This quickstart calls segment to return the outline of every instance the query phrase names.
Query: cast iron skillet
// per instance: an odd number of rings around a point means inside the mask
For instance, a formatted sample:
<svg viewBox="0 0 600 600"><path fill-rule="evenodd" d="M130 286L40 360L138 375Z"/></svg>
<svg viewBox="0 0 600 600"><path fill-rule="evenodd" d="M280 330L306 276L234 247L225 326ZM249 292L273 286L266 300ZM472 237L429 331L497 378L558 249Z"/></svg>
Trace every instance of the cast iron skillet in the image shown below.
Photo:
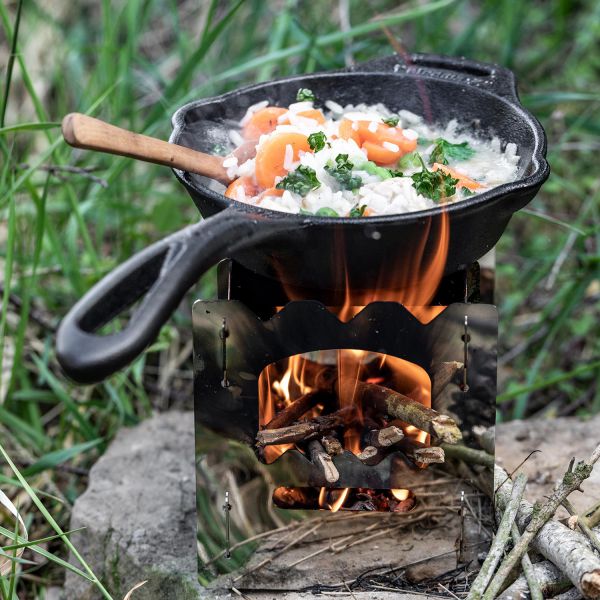
<svg viewBox="0 0 600 600"><path fill-rule="evenodd" d="M437 250L443 208L412 213L364 218L338 218L294 215L248 206L222 196L223 187L200 176L174 171L205 219L160 241L137 254L100 281L73 307L61 324L57 337L57 357L66 374L82 384L98 381L127 365L155 339L160 329L197 278L222 258L233 257L252 271L311 291L339 289L346 274L353 289L394 287L398 264L415 269L428 262ZM443 124L453 118L484 135L493 134L518 144L520 179L447 207L449 238L446 274L478 259L495 245L513 213L529 203L549 175L544 131L536 119L520 105L512 72L501 67L458 58L418 54L405 58L396 55L362 64L348 70L291 77L248 87L220 96L190 103L175 112L171 142L209 152L226 137L227 122L239 120L248 106L265 99L284 106L294 101L299 87L311 88L317 97L345 104L384 102L391 110L404 108ZM108 335L97 335L97 330L139 299L143 299L121 331Z"/></svg>

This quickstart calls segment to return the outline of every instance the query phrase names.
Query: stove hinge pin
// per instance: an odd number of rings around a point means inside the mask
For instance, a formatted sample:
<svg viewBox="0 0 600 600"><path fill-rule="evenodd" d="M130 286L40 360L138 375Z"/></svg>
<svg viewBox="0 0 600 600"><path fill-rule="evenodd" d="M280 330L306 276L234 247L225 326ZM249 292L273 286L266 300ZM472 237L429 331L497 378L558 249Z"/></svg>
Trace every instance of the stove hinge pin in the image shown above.
<svg viewBox="0 0 600 600"><path fill-rule="evenodd" d="M229 382L227 376L227 339L229 336L229 331L227 325L226 318L223 318L222 322L222 326L219 335L221 339L222 349L222 370L223 376L221 384L225 388L229 387Z"/></svg>
<svg viewBox="0 0 600 600"><path fill-rule="evenodd" d="M225 491L225 500L223 505L223 509L225 513L226 543L225 554L225 558L229 559L231 558L230 543L230 513L232 506L229 501L229 491Z"/></svg>
<svg viewBox="0 0 600 600"><path fill-rule="evenodd" d="M463 345L464 351L463 362L464 366L463 371L463 378L462 383L460 387L463 392L467 392L469 388L467 381L468 363L468 347L470 339L469 332L468 316L465 314L464 322Z"/></svg>

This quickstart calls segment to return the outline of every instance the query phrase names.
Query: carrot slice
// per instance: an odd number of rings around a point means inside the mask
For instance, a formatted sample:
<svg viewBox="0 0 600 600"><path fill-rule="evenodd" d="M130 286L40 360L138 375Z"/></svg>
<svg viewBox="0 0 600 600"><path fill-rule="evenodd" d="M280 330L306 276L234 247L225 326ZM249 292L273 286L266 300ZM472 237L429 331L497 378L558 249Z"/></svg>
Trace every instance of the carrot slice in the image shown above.
<svg viewBox="0 0 600 600"><path fill-rule="evenodd" d="M244 189L246 196L255 196L258 192L258 190L252 179L249 177L239 177L231 182L224 193L224 195L237 201L237 190L241 188Z"/></svg>
<svg viewBox="0 0 600 600"><path fill-rule="evenodd" d="M310 109L305 111L299 112L298 115L302 117L312 119L316 121L320 124L325 124L325 118L323 114L320 110L316 109Z"/></svg>
<svg viewBox="0 0 600 600"><path fill-rule="evenodd" d="M265 188L274 187L274 182L276 177L283 177L287 172L284 166L286 147L288 145L292 146L294 162L298 159L300 151L310 151L310 147L306 136L298 133L282 133L273 136L268 139L262 144L257 153L255 161L255 172L257 181L260 187Z"/></svg>
<svg viewBox="0 0 600 600"><path fill-rule="evenodd" d="M264 191L260 194L261 198L265 196L282 196L284 191L283 189L278 189L274 187L270 187Z"/></svg>
<svg viewBox="0 0 600 600"><path fill-rule="evenodd" d="M388 165L396 162L402 156L402 152L399 148L396 152L374 142L365 141L361 147L367 152L368 159L374 162L378 165Z"/></svg>
<svg viewBox="0 0 600 600"><path fill-rule="evenodd" d="M453 169L445 165L439 163L435 163L431 166L433 171L441 170L445 173L458 180L457 187L464 187L472 191L476 190L483 187L480 183Z"/></svg>
<svg viewBox="0 0 600 600"><path fill-rule="evenodd" d="M417 145L417 140L412 140L405 137L400 129L389 126L383 123L378 123L374 132L369 128L371 121L358 121L358 133L362 143L368 141L380 145L385 141L398 145L403 155L416 149Z"/></svg>
<svg viewBox="0 0 600 600"><path fill-rule="evenodd" d="M339 126L339 136L344 139L353 139L360 147L361 139L357 130L352 127L353 122L347 119L343 119Z"/></svg>
<svg viewBox="0 0 600 600"><path fill-rule="evenodd" d="M271 133L277 126L279 117L287 112L287 109L273 106L267 106L253 114L250 119L245 125L243 129L243 137L246 139L258 139L261 135Z"/></svg>

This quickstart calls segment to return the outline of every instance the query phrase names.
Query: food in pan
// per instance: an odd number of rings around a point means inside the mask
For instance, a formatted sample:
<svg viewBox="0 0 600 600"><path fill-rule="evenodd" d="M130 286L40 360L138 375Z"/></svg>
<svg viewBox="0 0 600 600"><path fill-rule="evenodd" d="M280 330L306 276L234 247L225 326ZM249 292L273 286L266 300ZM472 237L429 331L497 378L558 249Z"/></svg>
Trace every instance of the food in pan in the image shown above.
<svg viewBox="0 0 600 600"><path fill-rule="evenodd" d="M361 217L417 211L460 200L516 179L519 158L515 143L504 144L497 138L483 139L468 133L453 119L444 128L427 123L422 117L405 110L394 113L382 104L341 106L330 99L320 104L309 89L299 89L296 103L283 107L270 105L266 100L249 107L236 130L229 131L234 146L245 148L245 152L233 152L225 158L224 165L233 180L224 195L236 200L278 211L336 217Z"/></svg>

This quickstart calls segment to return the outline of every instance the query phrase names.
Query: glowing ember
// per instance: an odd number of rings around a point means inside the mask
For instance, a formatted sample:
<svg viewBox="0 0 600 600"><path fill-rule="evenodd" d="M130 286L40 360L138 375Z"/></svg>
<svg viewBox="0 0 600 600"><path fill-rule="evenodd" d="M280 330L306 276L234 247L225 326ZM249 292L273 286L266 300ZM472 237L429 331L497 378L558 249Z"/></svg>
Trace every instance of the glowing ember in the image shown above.
<svg viewBox="0 0 600 600"><path fill-rule="evenodd" d="M402 502L408 498L411 492L407 489L392 489L390 490L392 494L397 500Z"/></svg>

